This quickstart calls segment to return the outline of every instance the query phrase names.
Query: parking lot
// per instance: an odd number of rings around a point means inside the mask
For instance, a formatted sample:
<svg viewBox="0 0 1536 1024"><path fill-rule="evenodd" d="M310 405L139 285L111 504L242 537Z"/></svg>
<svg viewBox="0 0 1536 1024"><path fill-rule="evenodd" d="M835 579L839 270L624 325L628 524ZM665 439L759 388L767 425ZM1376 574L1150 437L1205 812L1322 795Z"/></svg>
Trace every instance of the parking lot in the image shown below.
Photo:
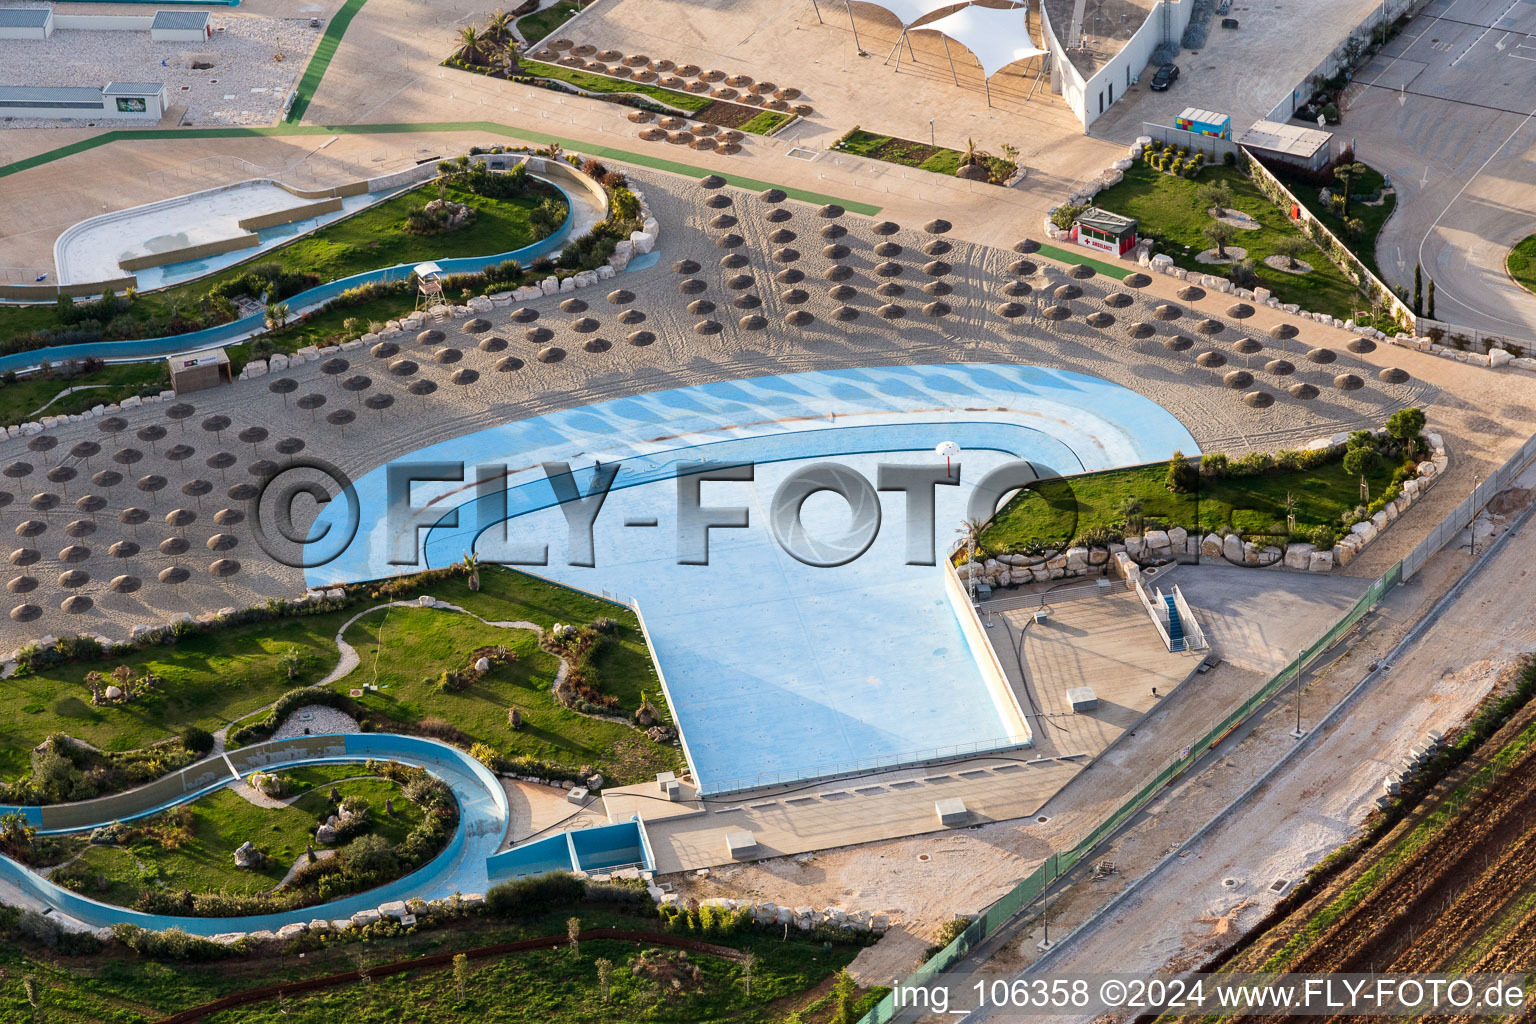
<svg viewBox="0 0 1536 1024"><path fill-rule="evenodd" d="M1391 282L1411 287L1416 262L1436 284L1436 320L1528 340L1536 319L1536 298L1509 278L1503 263L1509 247L1536 230L1536 23L1536 4L1528 0L1433 0L1358 75L1345 94L1343 133L1356 140L1359 157L1393 177L1400 203L1378 239L1377 261Z"/></svg>

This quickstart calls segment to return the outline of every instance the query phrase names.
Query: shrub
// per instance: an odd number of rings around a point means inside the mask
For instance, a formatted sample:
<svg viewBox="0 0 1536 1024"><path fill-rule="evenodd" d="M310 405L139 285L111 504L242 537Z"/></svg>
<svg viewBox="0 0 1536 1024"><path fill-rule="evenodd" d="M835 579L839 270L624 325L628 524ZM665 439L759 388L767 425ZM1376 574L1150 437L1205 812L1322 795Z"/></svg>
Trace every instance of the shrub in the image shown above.
<svg viewBox="0 0 1536 1024"><path fill-rule="evenodd" d="M1306 532L1307 540L1321 550L1329 550L1338 542L1339 532L1329 525L1319 525Z"/></svg>
<svg viewBox="0 0 1536 1024"><path fill-rule="evenodd" d="M192 935L175 928L159 931L149 931L123 921L112 926L113 938L145 959L205 961L217 960L243 951L241 943L226 945Z"/></svg>
<svg viewBox="0 0 1536 1024"><path fill-rule="evenodd" d="M511 918L532 917L573 906L580 902L586 895L586 883L568 872L558 871L542 875L514 880L491 887L485 895L485 906L488 912L498 917Z"/></svg>
<svg viewBox="0 0 1536 1024"><path fill-rule="evenodd" d="M1229 474L1234 477L1249 477L1262 475L1270 471L1274 464L1272 456L1268 453L1255 451L1247 453L1238 459L1230 463Z"/></svg>
<svg viewBox="0 0 1536 1024"><path fill-rule="evenodd" d="M1223 157L1223 163L1228 167L1235 167L1237 162L1235 152L1227 151Z"/></svg>
<svg viewBox="0 0 1536 1024"><path fill-rule="evenodd" d="M181 742L189 750L201 755L206 755L212 750L214 743L214 737L206 730L196 726L188 726L181 734Z"/></svg>
<svg viewBox="0 0 1536 1024"><path fill-rule="evenodd" d="M1184 455L1181 451L1176 451L1169 461L1164 483L1168 490L1175 493L1191 493L1198 487L1198 470Z"/></svg>
<svg viewBox="0 0 1536 1024"><path fill-rule="evenodd" d="M1065 203L1058 206L1050 215L1053 225L1064 231L1070 230L1077 217L1087 208L1086 204Z"/></svg>
<svg viewBox="0 0 1536 1024"><path fill-rule="evenodd" d="M1225 453L1208 453L1201 456L1200 471L1202 475L1216 479L1220 479L1228 476L1229 458Z"/></svg>

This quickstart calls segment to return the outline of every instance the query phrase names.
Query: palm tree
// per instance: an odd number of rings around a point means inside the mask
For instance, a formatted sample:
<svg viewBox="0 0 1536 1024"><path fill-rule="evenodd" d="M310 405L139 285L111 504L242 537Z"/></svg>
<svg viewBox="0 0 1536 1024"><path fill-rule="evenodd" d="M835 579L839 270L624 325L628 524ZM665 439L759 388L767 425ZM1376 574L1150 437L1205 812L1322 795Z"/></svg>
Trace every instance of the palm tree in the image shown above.
<svg viewBox="0 0 1536 1024"><path fill-rule="evenodd" d="M502 9L497 9L487 20L485 33L486 37L496 44L505 45L509 42L511 35L512 19L510 15Z"/></svg>
<svg viewBox="0 0 1536 1024"><path fill-rule="evenodd" d="M1225 260L1228 256L1224 246L1235 236L1235 230L1232 226L1221 221L1214 221L1204 226L1202 230L1204 237L1212 243L1216 250L1217 258Z"/></svg>
<svg viewBox="0 0 1536 1024"><path fill-rule="evenodd" d="M1343 184L1343 202L1341 214L1341 219L1347 219L1349 214L1352 186L1357 179L1367 173L1369 169L1365 164L1356 161L1337 166L1334 170L1335 178Z"/></svg>
<svg viewBox="0 0 1536 1024"><path fill-rule="evenodd" d="M277 330L286 325L290 317L290 310L287 304L279 302L268 302L265 308L265 325L270 330Z"/></svg>
<svg viewBox="0 0 1536 1024"><path fill-rule="evenodd" d="M289 647L279 659L279 666L285 673L287 680L291 681L295 679L305 660L297 647Z"/></svg>
<svg viewBox="0 0 1536 1024"><path fill-rule="evenodd" d="M480 566L477 554L465 552L463 559L467 577L467 585L471 591L479 591L481 586Z"/></svg>
<svg viewBox="0 0 1536 1024"><path fill-rule="evenodd" d="M965 150L960 161L960 167L984 164L984 155L977 150L974 140L968 137Z"/></svg>
<svg viewBox="0 0 1536 1024"><path fill-rule="evenodd" d="M460 55L461 59L468 63L477 65L483 63L483 56L481 50L484 41L476 29L472 26L467 26L459 31L459 35L461 42Z"/></svg>

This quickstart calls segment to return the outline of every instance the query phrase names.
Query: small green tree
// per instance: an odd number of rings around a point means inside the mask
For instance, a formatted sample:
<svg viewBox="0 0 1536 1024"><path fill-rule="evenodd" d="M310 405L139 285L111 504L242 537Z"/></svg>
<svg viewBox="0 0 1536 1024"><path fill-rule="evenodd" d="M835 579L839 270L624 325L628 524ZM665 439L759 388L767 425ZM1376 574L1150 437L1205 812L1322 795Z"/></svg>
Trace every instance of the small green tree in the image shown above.
<svg viewBox="0 0 1536 1024"><path fill-rule="evenodd" d="M461 1002L465 1001L470 972L468 956L463 953L457 953L452 960L452 974L458 1000Z"/></svg>
<svg viewBox="0 0 1536 1024"><path fill-rule="evenodd" d="M1413 296L1413 309L1416 317L1422 314L1422 265L1416 262L1414 275Z"/></svg>
<svg viewBox="0 0 1536 1024"><path fill-rule="evenodd" d="M283 671L287 679L291 681L295 679L304 664L304 658L298 647L288 647L281 656L279 660L279 666Z"/></svg>
<svg viewBox="0 0 1536 1024"><path fill-rule="evenodd" d="M1427 319L1435 320L1435 283L1432 277L1428 282L1425 315Z"/></svg>
<svg viewBox="0 0 1536 1024"><path fill-rule="evenodd" d="M1283 236L1275 243L1274 248L1276 254L1286 259L1286 268L1293 270L1298 269L1298 258L1311 247L1309 242L1300 235L1288 234Z"/></svg>
<svg viewBox="0 0 1536 1024"><path fill-rule="evenodd" d="M1355 182L1370 169L1364 164L1356 161L1339 165L1334 170L1335 178L1341 183L1343 200L1341 215L1342 219L1349 220L1349 215L1352 189Z"/></svg>
<svg viewBox="0 0 1536 1024"><path fill-rule="evenodd" d="M741 977L745 996L750 999L752 986L753 974L757 961L757 955L750 950L745 953L741 961Z"/></svg>
<svg viewBox="0 0 1536 1024"><path fill-rule="evenodd" d="M287 304L279 302L268 302L265 308L265 324L268 330L276 330L285 326L290 318L290 309Z"/></svg>
<svg viewBox="0 0 1536 1024"><path fill-rule="evenodd" d="M613 190L610 196L610 210L613 217L619 221L632 221L639 217L641 208L639 199L629 188L618 188Z"/></svg>
<svg viewBox="0 0 1536 1024"><path fill-rule="evenodd" d="M1199 202L1212 208L1212 215L1218 218L1224 216L1228 208L1233 202L1233 193L1228 183L1224 180L1217 179L1201 187L1199 191Z"/></svg>
<svg viewBox="0 0 1536 1024"><path fill-rule="evenodd" d="M1227 254L1224 246L1235 237L1235 229L1230 225L1221 221L1214 221L1202 227L1202 234L1215 247L1217 259L1227 259Z"/></svg>
<svg viewBox="0 0 1536 1024"><path fill-rule="evenodd" d="M581 922L578 917L572 916L567 920L567 934L572 956L579 958L579 943L581 928Z"/></svg>
<svg viewBox="0 0 1536 1024"><path fill-rule="evenodd" d="M466 63L477 65L483 63L482 48L484 41L477 30L470 25L459 30L459 36L461 45L459 55Z"/></svg>
<svg viewBox="0 0 1536 1024"><path fill-rule="evenodd" d="M1376 469L1380 463L1380 457L1374 448L1369 447L1352 448L1346 452L1343 461L1343 469L1351 475L1359 476L1363 485L1366 475Z"/></svg>
<svg viewBox="0 0 1536 1024"><path fill-rule="evenodd" d="M595 963L599 988L602 1000L606 1003L610 999L613 962L605 958L598 958Z"/></svg>
<svg viewBox="0 0 1536 1024"><path fill-rule="evenodd" d="M23 988L34 1019L41 1019L41 990L36 975L28 974L23 977Z"/></svg>
<svg viewBox="0 0 1536 1024"><path fill-rule="evenodd" d="M1175 451L1169 461L1165 478L1165 488L1174 493L1191 493L1198 487L1199 473L1197 467L1190 462L1181 451Z"/></svg>
<svg viewBox="0 0 1536 1024"><path fill-rule="evenodd" d="M1398 443L1405 453L1415 447L1426 422L1426 416L1422 409L1414 407L1400 409L1391 414L1387 419L1385 425L1388 432Z"/></svg>

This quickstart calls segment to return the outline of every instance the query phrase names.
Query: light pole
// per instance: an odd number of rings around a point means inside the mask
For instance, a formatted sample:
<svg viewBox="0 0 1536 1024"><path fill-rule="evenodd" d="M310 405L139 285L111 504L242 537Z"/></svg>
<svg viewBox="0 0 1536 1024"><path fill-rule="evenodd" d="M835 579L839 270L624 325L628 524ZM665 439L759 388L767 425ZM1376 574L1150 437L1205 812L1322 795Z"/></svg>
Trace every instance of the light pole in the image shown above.
<svg viewBox="0 0 1536 1024"><path fill-rule="evenodd" d="M1472 557L1476 559L1476 547L1475 524L1480 511L1480 507L1477 498L1477 491L1481 481L1480 475L1474 475L1473 508L1469 525L1469 549Z"/></svg>
<svg viewBox="0 0 1536 1024"><path fill-rule="evenodd" d="M934 129L935 119L930 118L929 125L930 123L930 145L936 147L935 138L935 133Z"/></svg>
<svg viewBox="0 0 1536 1024"><path fill-rule="evenodd" d="M1300 652L1298 652L1297 659L1293 664L1293 687L1295 692L1296 710L1296 722L1295 727L1291 734L1293 738L1299 741L1305 735L1302 729L1301 714Z"/></svg>

